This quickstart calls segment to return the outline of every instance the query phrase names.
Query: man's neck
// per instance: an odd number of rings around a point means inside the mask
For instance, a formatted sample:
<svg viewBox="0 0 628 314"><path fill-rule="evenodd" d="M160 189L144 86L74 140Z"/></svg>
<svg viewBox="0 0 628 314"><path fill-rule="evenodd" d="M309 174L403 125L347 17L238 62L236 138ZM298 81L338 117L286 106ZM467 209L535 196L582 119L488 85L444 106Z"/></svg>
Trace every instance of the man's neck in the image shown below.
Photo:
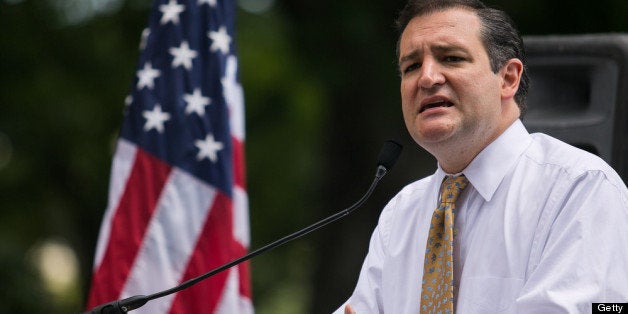
<svg viewBox="0 0 628 314"><path fill-rule="evenodd" d="M447 142L427 150L436 157L440 166L446 173L453 174L462 172L475 158L478 154L494 141L519 118L519 115L514 115L509 119L504 119L502 123L495 128L490 134L482 136L473 136L458 142Z"/></svg>

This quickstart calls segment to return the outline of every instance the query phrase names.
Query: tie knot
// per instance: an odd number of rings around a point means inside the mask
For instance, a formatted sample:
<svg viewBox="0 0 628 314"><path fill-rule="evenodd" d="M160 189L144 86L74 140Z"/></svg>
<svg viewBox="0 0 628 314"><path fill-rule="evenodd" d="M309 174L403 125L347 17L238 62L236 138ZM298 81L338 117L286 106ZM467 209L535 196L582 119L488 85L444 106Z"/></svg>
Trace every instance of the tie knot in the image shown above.
<svg viewBox="0 0 628 314"><path fill-rule="evenodd" d="M465 189L468 184L468 180L463 174L457 177L449 176L446 177L441 186L442 191L441 194L441 202L448 203L454 203L458 198L461 192Z"/></svg>

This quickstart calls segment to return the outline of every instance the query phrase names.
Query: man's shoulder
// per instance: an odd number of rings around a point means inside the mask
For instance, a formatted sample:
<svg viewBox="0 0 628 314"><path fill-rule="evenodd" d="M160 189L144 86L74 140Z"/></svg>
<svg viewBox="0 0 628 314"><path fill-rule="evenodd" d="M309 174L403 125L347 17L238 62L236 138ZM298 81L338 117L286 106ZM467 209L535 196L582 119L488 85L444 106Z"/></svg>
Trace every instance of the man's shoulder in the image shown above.
<svg viewBox="0 0 628 314"><path fill-rule="evenodd" d="M527 160L531 161L542 168L554 168L559 170L569 177L573 179L588 175L594 173L599 173L612 180L621 180L615 170L606 162L598 156L592 153L564 142L551 136L541 133L530 134L533 138L533 143L524 154Z"/></svg>

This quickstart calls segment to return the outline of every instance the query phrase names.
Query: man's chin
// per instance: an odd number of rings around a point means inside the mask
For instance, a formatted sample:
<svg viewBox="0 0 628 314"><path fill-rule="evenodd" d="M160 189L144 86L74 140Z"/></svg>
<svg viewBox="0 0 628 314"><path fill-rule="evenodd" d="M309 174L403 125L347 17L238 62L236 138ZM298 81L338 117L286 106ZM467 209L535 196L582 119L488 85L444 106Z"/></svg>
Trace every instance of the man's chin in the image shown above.
<svg viewBox="0 0 628 314"><path fill-rule="evenodd" d="M433 125L426 125L419 129L416 139L419 144L423 143L428 144L436 144L445 141L451 137L454 131L454 124L435 124Z"/></svg>

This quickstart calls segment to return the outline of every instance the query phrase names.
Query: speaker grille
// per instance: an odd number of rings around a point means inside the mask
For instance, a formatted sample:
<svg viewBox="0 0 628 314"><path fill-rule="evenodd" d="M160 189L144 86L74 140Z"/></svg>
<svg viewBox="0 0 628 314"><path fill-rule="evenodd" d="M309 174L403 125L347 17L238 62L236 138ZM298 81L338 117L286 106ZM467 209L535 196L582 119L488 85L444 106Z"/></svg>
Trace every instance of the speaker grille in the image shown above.
<svg viewBox="0 0 628 314"><path fill-rule="evenodd" d="M527 104L528 110L522 120L530 132L542 132L598 155L614 167L625 181L628 174L627 164L628 154L628 146L626 138L628 136L626 108L628 100L628 34L596 34L592 35L543 36L524 37L527 55L526 67L530 77L530 86Z"/></svg>

